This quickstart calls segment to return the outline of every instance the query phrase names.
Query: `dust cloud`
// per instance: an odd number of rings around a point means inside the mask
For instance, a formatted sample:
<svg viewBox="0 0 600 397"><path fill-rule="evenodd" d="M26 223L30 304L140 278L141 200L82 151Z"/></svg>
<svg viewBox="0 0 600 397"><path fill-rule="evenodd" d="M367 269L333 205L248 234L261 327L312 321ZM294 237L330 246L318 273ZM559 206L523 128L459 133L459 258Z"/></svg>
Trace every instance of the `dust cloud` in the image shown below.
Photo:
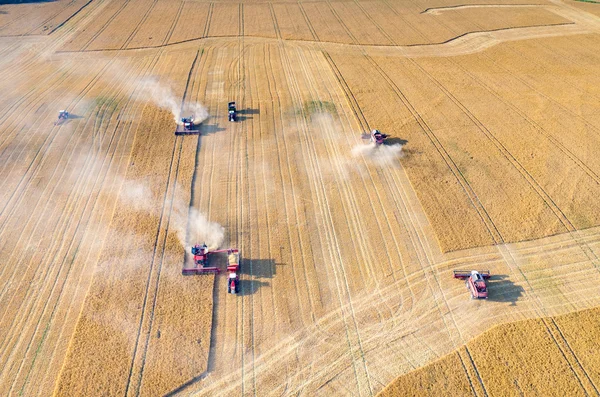
<svg viewBox="0 0 600 397"><path fill-rule="evenodd" d="M153 102L158 106L169 110L172 114L176 123L181 124L181 116L194 116L194 124L199 124L208 118L209 114L206 108L199 102L185 104L182 109L181 104L181 100L176 97L170 87L164 84L162 84L155 78L145 78L140 82L142 94L146 99Z"/></svg>
<svg viewBox="0 0 600 397"><path fill-rule="evenodd" d="M381 146L371 142L368 144L360 144L353 147L351 151L353 157L362 157L373 164L384 167L389 166L398 166L398 159L403 158L403 145L398 143L390 145L382 144Z"/></svg>

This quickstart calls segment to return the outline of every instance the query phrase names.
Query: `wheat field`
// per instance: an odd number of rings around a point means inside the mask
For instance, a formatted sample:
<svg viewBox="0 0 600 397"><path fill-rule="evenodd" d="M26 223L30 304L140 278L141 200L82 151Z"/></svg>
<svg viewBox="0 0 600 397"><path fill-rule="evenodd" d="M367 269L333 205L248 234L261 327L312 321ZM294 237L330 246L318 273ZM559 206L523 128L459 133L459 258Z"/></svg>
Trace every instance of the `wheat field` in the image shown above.
<svg viewBox="0 0 600 397"><path fill-rule="evenodd" d="M0 340L0 395L376 395L409 395L597 394L599 368L595 308L600 307L600 159L600 74L600 5L566 0L503 1L395 0L270 1L132 0L58 0L0 4ZM228 294L224 275L181 276L191 245L207 241L215 246L240 248L240 294ZM488 301L471 301L462 283L451 276L454 269L491 270ZM202 120L199 134L174 135L180 116L193 114ZM375 148L361 138L374 128L391 135L386 144ZM237 101L238 122L227 122L227 102ZM65 122L54 124L61 108L71 113Z"/></svg>

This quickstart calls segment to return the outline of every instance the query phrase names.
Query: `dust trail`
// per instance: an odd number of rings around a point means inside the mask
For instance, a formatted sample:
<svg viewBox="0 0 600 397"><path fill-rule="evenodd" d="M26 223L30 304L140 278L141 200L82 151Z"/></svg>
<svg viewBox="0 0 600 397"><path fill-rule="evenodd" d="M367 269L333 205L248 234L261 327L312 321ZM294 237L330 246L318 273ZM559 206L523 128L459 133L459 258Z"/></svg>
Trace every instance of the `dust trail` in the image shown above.
<svg viewBox="0 0 600 397"><path fill-rule="evenodd" d="M363 157L367 160L379 166L398 166L398 159L403 158L403 145L399 144L385 145L387 144L377 145L371 141L368 145L360 144L353 147L351 151L353 157Z"/></svg>
<svg viewBox="0 0 600 397"><path fill-rule="evenodd" d="M214 250L220 248L224 240L225 234L225 229L219 223L215 222L209 221L206 215L193 208L190 208L189 215L190 235L199 237L198 243L206 243L210 250ZM185 247L185 236L183 236L183 240L180 239Z"/></svg>
<svg viewBox="0 0 600 397"><path fill-rule="evenodd" d="M157 106L168 109L172 113L176 123L181 124L181 119L182 115L189 116L194 115L194 124L198 124L207 119L209 116L207 109L202 104L197 102L193 103L187 103L181 109L181 100L174 95L173 92L169 86L162 84L154 77L149 77L140 81L142 88L142 92L146 99L156 104Z"/></svg>

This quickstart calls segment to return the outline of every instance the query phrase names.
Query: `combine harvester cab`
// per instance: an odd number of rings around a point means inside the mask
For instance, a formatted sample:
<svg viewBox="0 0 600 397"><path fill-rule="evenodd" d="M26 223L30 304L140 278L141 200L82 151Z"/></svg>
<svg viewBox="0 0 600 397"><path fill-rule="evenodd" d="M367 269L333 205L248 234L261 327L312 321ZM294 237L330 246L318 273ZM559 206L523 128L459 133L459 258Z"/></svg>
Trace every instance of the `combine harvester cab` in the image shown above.
<svg viewBox="0 0 600 397"><path fill-rule="evenodd" d="M193 115L190 117L185 117L181 119L181 124L178 124L176 128L175 135L189 135L198 134L200 131L199 125L195 125L195 120Z"/></svg>
<svg viewBox="0 0 600 397"><path fill-rule="evenodd" d="M193 258L194 267L185 267L181 270L183 275L193 275L207 273L220 273L220 269L217 267L212 267L208 266L208 258L210 253L206 244L201 245L196 245L191 248L191 251Z"/></svg>
<svg viewBox="0 0 600 397"><path fill-rule="evenodd" d="M60 110L59 112L57 121L55 121L54 125L59 125L65 122L69 118L69 114L68 111L64 110Z"/></svg>
<svg viewBox="0 0 600 397"><path fill-rule="evenodd" d="M485 280L489 279L491 276L489 270L483 271L479 271L473 270L469 271L461 270L454 270L454 278L465 280L466 288L470 291L472 299L488 299L488 292L486 282Z"/></svg>
<svg viewBox="0 0 600 397"><path fill-rule="evenodd" d="M375 129L371 131L371 142L375 143L377 145L382 145L389 135L381 133L379 130Z"/></svg>

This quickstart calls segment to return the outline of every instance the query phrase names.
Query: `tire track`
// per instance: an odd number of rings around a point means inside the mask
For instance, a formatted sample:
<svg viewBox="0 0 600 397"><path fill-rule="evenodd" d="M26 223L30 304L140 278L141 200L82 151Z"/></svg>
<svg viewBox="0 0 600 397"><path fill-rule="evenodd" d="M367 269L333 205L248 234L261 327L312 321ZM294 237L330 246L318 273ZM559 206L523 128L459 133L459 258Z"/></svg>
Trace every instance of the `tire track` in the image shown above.
<svg viewBox="0 0 600 397"><path fill-rule="evenodd" d="M98 36L103 33L117 16L122 12L125 7L129 4L130 0L125 0L120 8L117 9L117 10L108 20L92 37L92 38L87 41L77 52L81 52L86 50L93 41L95 41Z"/></svg>
<svg viewBox="0 0 600 397"><path fill-rule="evenodd" d="M128 395L130 388L137 356L138 347L143 333L146 335L141 354L139 374L135 382L133 395L139 396L143 381L146 357L153 326L154 314L158 297L162 267L166 251L166 243L169 232L169 227L175 199L181 154L183 149L183 136L175 135L170 163L169 165L163 202L154 244L154 250L152 258L142 306L139 326L127 382L124 395ZM190 81L194 73L200 51L198 50L190 68L186 82L181 105L181 112L187 98ZM151 307L147 310L148 300L152 301ZM142 329L147 321L147 333ZM161 56L162 52L157 55L157 63ZM161 233L164 237L159 245ZM151 282L154 277L156 282ZM158 262L156 256L160 256ZM171 196L169 201L169 190Z"/></svg>
<svg viewBox="0 0 600 397"><path fill-rule="evenodd" d="M448 312L450 312L450 306L446 298L442 288L439 280L435 272L431 271L431 275L436 283ZM443 316L439 305L437 302L437 298L430 283L428 283L439 311L440 316L443 320L447 330L448 330L448 336L452 338L450 331L450 327L447 325L445 316ZM461 329L458 325L454 316L451 314L451 318L454 324L454 327L458 334L460 340L464 343L462 334ZM357 104L356 113L359 113L363 116L361 117L366 119L358 106L358 102L352 93L349 86L346 85L348 94L352 96L353 102ZM331 68L337 70L341 74L335 63L328 53L326 56L330 62ZM374 61L369 58L366 54L363 55L373 63L379 72L381 73L383 72ZM393 83L389 85L397 94L401 94L397 88ZM423 275L427 278L429 273L426 269L422 267L423 271ZM407 102L409 101L404 102L406 107L412 106ZM342 81L340 81L340 85L343 85ZM386 81L390 82L386 78Z"/></svg>
<svg viewBox="0 0 600 397"><path fill-rule="evenodd" d="M369 392L372 393L373 388L370 382L358 331L356 320L352 305L348 277L343 266L344 262L335 228L334 218L331 213L329 201L327 197L327 191L321 179L318 175L322 175L321 167L315 155L318 151L311 136L309 127L305 118L301 117L299 126L301 131L305 131L306 139L303 143L305 156L309 161L313 175L311 178L320 208L324 208L324 219L326 226L326 241L330 241L327 245L333 249L330 253L332 266L335 276L339 304L343 314L344 305L341 297L346 296L350 313L343 315L346 332L346 338L351 354L357 385L360 391L361 381L358 374L356 366L359 365L363 368ZM284 49L282 60L284 58L284 68L290 88L290 92L296 107L302 107L301 91L296 82L287 53ZM358 353L360 357L355 357L353 344L350 340L350 333L356 333ZM354 330L351 332L346 316L352 317L354 322ZM314 185L318 181L320 186Z"/></svg>
<svg viewBox="0 0 600 397"><path fill-rule="evenodd" d="M205 23L205 27L203 35L204 39L205 38L209 36L210 24L211 24L212 16L214 8L214 4L212 1L209 6L209 9L207 14L207 18Z"/></svg>
<svg viewBox="0 0 600 397"><path fill-rule="evenodd" d="M492 132L465 106L444 86L428 72L416 62L411 62L434 83L471 121L488 139L498 150L513 166L536 192L548 207L555 215L563 225L566 230L571 232L576 230L571 222L557 205L551 197L527 170L512 154Z"/></svg>
<svg viewBox="0 0 600 397"><path fill-rule="evenodd" d="M128 45L133 39L139 30L140 28L145 22L152 11L156 5L158 0L153 0L153 3L146 10L146 11L143 16L140 20L136 25L133 30L127 38L124 43L120 48L121 50L127 47Z"/></svg>
<svg viewBox="0 0 600 397"><path fill-rule="evenodd" d="M165 38L162 43L161 47L162 47L166 46L169 42L179 21L181 15L183 10L184 6L187 2L181 0L179 8L171 26Z"/></svg>
<svg viewBox="0 0 600 397"><path fill-rule="evenodd" d="M465 192L483 223L486 227L490 236L497 245L504 242L503 238L490 216L459 168L438 139L433 131L418 112L411 104L394 82L387 74L377 63L374 59L367 55L365 56L385 80L417 122L423 131L445 162Z"/></svg>
<svg viewBox="0 0 600 397"><path fill-rule="evenodd" d="M485 387L484 383L480 374L471 355L467 346L465 344L464 350L474 371L478 381L483 391L484 397L488 397L488 393Z"/></svg>
<svg viewBox="0 0 600 397"><path fill-rule="evenodd" d="M66 207L69 212L72 212L72 209L79 205L79 201L75 198L71 199L76 195L81 192L79 186L89 185L89 180L85 178L86 173L88 168L90 157L88 157L83 167L84 173L80 174L76 183L75 188L71 193L67 201L67 205ZM71 268L81 244L82 240L80 240L72 255L67 272L67 276L63 282L63 286L61 286L58 292L59 296L56 301L53 309L52 310L51 317L49 321L51 322L62 295L63 288L66 281L71 272ZM66 251L64 256L60 263L59 270L56 275L55 281L52 285L50 296L53 294L63 267L68 254L71 250L75 243L75 239L72 239L70 244ZM27 347L26 356L33 341L33 339L37 333L40 326L40 322L42 317L40 317L34 333ZM82 223L87 222L84 216L83 218L78 219L76 227L75 226L74 236L76 236ZM117 129L115 128L110 138L109 144L107 148L107 154L109 153L111 148L115 133ZM48 331L50 323L47 323L46 330L43 337L38 346L38 352L44 340L46 334ZM74 220L70 217L63 218L66 223L68 220L69 226ZM91 200L91 196L88 196L86 203L84 207L84 212ZM50 300L45 302L42 313L46 312L46 307L48 307ZM93 155L94 161L90 162L93 166L95 163L95 159L100 153L98 152ZM52 262L56 262L56 256L59 255L59 251L57 251L54 258L53 257ZM23 361L19 370L19 372L24 363ZM64 237L58 240L63 240L64 242ZM98 180L99 176L97 176L96 181ZM83 233L86 233L85 228ZM66 229L64 231L66 234ZM33 362L32 365L33 368Z"/></svg>

